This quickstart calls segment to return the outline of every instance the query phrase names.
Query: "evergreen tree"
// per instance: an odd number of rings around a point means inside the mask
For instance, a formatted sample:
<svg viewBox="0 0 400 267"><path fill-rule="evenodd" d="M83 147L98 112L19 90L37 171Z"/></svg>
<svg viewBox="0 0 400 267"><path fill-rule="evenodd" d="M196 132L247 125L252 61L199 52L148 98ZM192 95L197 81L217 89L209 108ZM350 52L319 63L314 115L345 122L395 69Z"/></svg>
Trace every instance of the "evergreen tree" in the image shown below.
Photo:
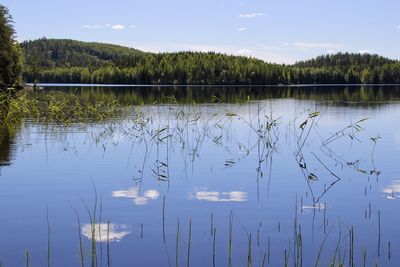
<svg viewBox="0 0 400 267"><path fill-rule="evenodd" d="M10 88L14 88L20 86L22 79L21 77L23 65L22 57L19 45L15 40L14 37L15 32L12 23L13 23L12 18L8 10L4 5L0 5L0 89Z"/></svg>

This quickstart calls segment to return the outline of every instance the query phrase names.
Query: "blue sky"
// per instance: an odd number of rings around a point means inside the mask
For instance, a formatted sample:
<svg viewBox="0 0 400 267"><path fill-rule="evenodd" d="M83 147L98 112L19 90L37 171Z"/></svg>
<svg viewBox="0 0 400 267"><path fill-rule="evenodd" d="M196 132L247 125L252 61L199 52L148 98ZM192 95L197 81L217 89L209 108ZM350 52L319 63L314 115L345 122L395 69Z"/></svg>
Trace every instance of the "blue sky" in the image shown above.
<svg viewBox="0 0 400 267"><path fill-rule="evenodd" d="M256 57L270 62L289 63L323 54L344 51L377 53L391 58L400 59L400 0L204 0L200 1L188 0L115 0L111 1L87 0L2 0L1 4L6 5L14 18L19 41L30 40L42 37L53 38L67 38L81 40L114 43L154 52L190 50L223 52L223 53Z"/></svg>

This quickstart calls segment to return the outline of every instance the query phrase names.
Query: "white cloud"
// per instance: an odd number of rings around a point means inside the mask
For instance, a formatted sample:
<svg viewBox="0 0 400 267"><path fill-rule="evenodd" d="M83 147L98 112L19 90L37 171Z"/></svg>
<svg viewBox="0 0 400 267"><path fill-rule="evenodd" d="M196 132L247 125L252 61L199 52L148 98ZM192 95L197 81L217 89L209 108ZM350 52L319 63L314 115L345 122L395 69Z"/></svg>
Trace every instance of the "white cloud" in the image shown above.
<svg viewBox="0 0 400 267"><path fill-rule="evenodd" d="M124 25L116 24L117 25L113 25L111 28L115 30L121 30L125 28L125 26Z"/></svg>
<svg viewBox="0 0 400 267"><path fill-rule="evenodd" d="M235 52L238 54L250 54L253 52L251 50L247 49L242 49Z"/></svg>
<svg viewBox="0 0 400 267"><path fill-rule="evenodd" d="M362 50L359 50L358 53L361 54L371 54L371 51L366 49Z"/></svg>
<svg viewBox="0 0 400 267"><path fill-rule="evenodd" d="M329 49L327 52L327 54L336 54L337 52L335 50Z"/></svg>
<svg viewBox="0 0 400 267"><path fill-rule="evenodd" d="M129 27L129 28L134 29L138 28L136 27L138 26L132 25L130 26Z"/></svg>
<svg viewBox="0 0 400 267"><path fill-rule="evenodd" d="M89 24L81 26L81 28L92 29L97 29L110 28L116 30L121 30L125 28L125 26L123 25L118 24L114 25L108 24L101 25L103 24L96 24L92 25ZM136 26L129 26L129 28L136 28Z"/></svg>
<svg viewBox="0 0 400 267"><path fill-rule="evenodd" d="M341 44L331 43L322 43L304 42L295 42L293 43L287 43L284 45L289 45L293 46L297 48L308 49L328 49L339 48L343 46Z"/></svg>
<svg viewBox="0 0 400 267"><path fill-rule="evenodd" d="M103 28L103 25L84 25L82 26L81 27L81 28L92 29L98 29Z"/></svg>
<svg viewBox="0 0 400 267"><path fill-rule="evenodd" d="M249 13L247 14L242 14L238 15L238 18L254 18L260 16L264 16L267 14L263 13Z"/></svg>
<svg viewBox="0 0 400 267"><path fill-rule="evenodd" d="M248 29L245 27L241 27L236 30L238 31L245 31Z"/></svg>

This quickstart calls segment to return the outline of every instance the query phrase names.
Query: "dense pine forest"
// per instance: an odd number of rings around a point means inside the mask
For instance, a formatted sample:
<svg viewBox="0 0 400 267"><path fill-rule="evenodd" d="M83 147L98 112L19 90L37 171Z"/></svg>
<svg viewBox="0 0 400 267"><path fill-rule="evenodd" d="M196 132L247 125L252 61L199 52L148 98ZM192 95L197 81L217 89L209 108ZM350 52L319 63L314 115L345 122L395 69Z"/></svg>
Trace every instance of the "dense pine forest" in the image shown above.
<svg viewBox="0 0 400 267"><path fill-rule="evenodd" d="M261 84L272 83L276 84L284 82L290 74L290 68L274 64L267 64L260 60L243 57L228 56L223 54L190 52L168 53L158 54L141 52L137 50L114 45L108 45L96 43L87 43L70 40L62 40L42 39L21 44L27 63L25 77L27 81L75 83L101 83L134 84Z"/></svg>
<svg viewBox="0 0 400 267"><path fill-rule="evenodd" d="M24 77L27 82L86 83L141 84L176 84L225 85L296 84L339 84L380 83L385 84L400 83L400 63L377 55L338 53L340 54L322 56L308 61L299 62L293 65L282 65L269 63L253 58L233 56L215 53L184 52L174 53L147 53L134 49L115 45L96 43L89 43L71 40L44 39L23 42L21 46L26 62Z"/></svg>

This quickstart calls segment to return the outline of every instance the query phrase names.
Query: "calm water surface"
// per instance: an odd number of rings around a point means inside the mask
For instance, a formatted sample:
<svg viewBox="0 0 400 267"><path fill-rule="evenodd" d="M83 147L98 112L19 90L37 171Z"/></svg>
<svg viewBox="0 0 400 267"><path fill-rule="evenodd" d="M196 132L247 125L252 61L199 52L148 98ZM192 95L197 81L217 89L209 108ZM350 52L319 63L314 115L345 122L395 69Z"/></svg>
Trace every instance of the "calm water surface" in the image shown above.
<svg viewBox="0 0 400 267"><path fill-rule="evenodd" d="M81 233L85 266L92 266L93 243L97 244L94 258L99 266L128 266L188 266L212 266L214 261L216 266L248 266L283 266L286 262L291 266L314 266L318 260L321 266L340 261L347 265L362 265L365 259L367 266L400 266L400 209L400 123L400 89L396 87L258 87L252 88L220 87L210 88L148 87L126 88L75 87L46 87L45 90L66 90L88 98L104 93L132 106L131 116L102 123L77 124L68 126L35 124L25 120L16 132L2 132L0 142L0 259L4 267L24 265L24 254L27 250L33 267L47 265L49 226L50 230L50 256L52 266L81 266L79 233Z"/></svg>

